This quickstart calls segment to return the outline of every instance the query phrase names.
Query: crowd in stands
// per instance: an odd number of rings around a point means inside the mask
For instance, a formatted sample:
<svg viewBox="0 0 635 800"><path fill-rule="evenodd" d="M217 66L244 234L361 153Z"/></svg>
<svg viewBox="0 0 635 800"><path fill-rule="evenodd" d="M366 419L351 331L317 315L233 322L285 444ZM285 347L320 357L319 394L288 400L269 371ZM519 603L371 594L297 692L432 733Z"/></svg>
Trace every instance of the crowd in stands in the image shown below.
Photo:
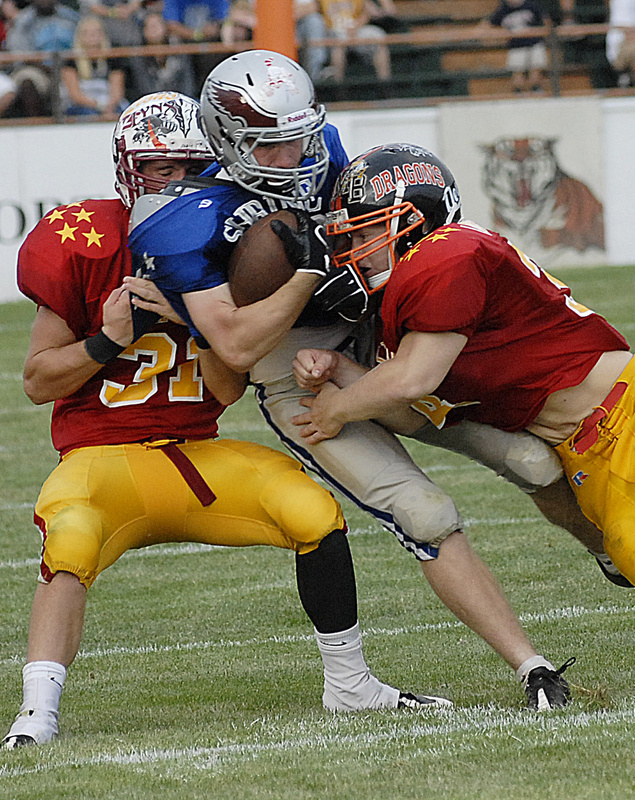
<svg viewBox="0 0 635 800"><path fill-rule="evenodd" d="M110 47L220 42L229 46L251 40L255 24L254 0L0 0L0 50L11 53L42 53L42 59L0 65L0 117L88 116L115 119L126 105L144 94L169 88L196 98L206 74L228 53L223 52L115 57L108 54ZM293 0L299 59L318 87L342 84L352 59L381 85L388 86L395 68L386 34L409 32L408 19L398 15L393 0ZM575 22L575 0L500 0L499 6L476 26L482 31L497 25L513 32L520 28L545 25L552 19L559 25ZM514 91L543 91L549 58L542 39L510 38L507 64ZM617 29L606 37L607 57L616 72L616 85L630 86L635 83L635 33ZM607 16L615 26L635 26L635 0L606 0ZM318 42L328 38L358 41L342 47L328 47ZM45 54L72 51L72 56L60 62ZM559 12L554 18L554 3Z"/></svg>

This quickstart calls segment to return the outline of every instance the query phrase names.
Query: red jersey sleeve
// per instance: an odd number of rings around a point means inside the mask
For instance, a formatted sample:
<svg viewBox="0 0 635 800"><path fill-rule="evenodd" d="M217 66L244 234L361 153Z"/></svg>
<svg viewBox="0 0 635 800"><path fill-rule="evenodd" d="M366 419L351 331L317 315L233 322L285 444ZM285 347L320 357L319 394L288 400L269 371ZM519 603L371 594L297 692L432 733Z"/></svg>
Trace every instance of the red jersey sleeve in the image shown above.
<svg viewBox="0 0 635 800"><path fill-rule="evenodd" d="M44 217L27 237L19 251L17 275L18 285L23 294L40 306L46 306L63 319L79 340L86 337L101 328L101 303L103 296L119 285L123 259L125 270L130 271L130 255L126 245L129 212L119 200L89 200L56 208Z"/></svg>

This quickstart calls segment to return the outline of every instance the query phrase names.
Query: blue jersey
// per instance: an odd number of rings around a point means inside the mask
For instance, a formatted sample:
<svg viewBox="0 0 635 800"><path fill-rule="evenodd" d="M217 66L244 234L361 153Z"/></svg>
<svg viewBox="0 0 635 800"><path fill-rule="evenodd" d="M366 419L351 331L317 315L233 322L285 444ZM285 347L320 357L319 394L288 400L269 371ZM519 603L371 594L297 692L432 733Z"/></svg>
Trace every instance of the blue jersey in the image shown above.
<svg viewBox="0 0 635 800"><path fill-rule="evenodd" d="M182 299L181 294L212 288L227 282L227 268L232 250L246 229L258 219L282 208L301 207L311 213L326 213L336 178L348 160L336 128L328 124L323 131L329 154L329 167L325 181L317 194L303 203L264 197L242 187L229 179L216 178L212 185L175 196L136 225L129 235L129 246L133 253L144 258L151 277L177 312L188 324L193 334L198 335ZM340 319L337 315L327 315L310 302L296 324L326 325ZM212 165L201 176L213 178L219 173L219 165Z"/></svg>

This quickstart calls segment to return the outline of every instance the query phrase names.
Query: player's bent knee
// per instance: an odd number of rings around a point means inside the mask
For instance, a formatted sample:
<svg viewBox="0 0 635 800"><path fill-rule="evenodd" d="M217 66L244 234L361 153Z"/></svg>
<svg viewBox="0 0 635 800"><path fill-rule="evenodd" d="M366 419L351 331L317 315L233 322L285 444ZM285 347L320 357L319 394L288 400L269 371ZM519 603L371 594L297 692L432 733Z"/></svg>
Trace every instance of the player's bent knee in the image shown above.
<svg viewBox="0 0 635 800"><path fill-rule="evenodd" d="M563 474L562 464L555 451L542 440L528 434L518 436L512 443L506 453L501 474L506 479L520 488L527 493L531 493L541 488L549 486L559 480Z"/></svg>
<svg viewBox="0 0 635 800"><path fill-rule="evenodd" d="M102 521L98 512L85 506L68 506L55 515L48 526L43 557L44 563L52 574L62 570L76 575L82 584L88 588L94 581L96 577L102 543Z"/></svg>
<svg viewBox="0 0 635 800"><path fill-rule="evenodd" d="M418 481L406 481L396 489L393 510L393 517L405 533L417 542L428 544L438 547L445 538L462 526L462 522L459 512L451 498L442 490L433 483L422 484Z"/></svg>
<svg viewBox="0 0 635 800"><path fill-rule="evenodd" d="M345 524L341 508L333 496L301 471L296 469L283 472L266 483L261 492L260 499L263 508L276 524L295 544L293 549L301 553L308 552L333 530L344 528Z"/></svg>
<svg viewBox="0 0 635 800"><path fill-rule="evenodd" d="M635 519L627 521L631 524L614 524L607 529L604 534L604 544L606 552L621 574L626 577L629 581L635 585Z"/></svg>

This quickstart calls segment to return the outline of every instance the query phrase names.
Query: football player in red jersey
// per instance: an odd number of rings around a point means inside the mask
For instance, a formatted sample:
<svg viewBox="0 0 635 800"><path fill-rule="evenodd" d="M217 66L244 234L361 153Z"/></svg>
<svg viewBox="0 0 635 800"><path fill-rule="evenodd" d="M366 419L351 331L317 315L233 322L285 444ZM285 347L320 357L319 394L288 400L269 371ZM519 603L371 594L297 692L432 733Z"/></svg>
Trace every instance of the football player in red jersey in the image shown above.
<svg viewBox="0 0 635 800"><path fill-rule="evenodd" d="M603 532L606 553L625 587L635 583L635 516L633 438L635 431L635 361L624 338L600 316L574 300L566 287L502 237L461 218L459 191L450 170L432 153L416 145L394 144L372 149L353 160L340 177L333 196L330 233L342 237L336 245L336 262L354 264L372 291L382 291L383 338L388 359L367 373L325 351L302 351L296 360L296 374L301 382L321 389L316 398L304 402L311 410L295 420L311 444L335 436L347 422L401 415L402 432L412 434L420 423L413 415L413 406L439 428L463 418L510 431L530 430L555 448L583 513Z"/></svg>
<svg viewBox="0 0 635 800"><path fill-rule="evenodd" d="M7 749L49 742L58 732L58 706L67 671L80 645L87 591L98 575L129 549L165 542L189 541L232 546L270 544L295 551L300 600L320 635L327 696L341 709L451 704L440 697L415 698L378 681L366 666L358 630L355 580L342 511L332 495L309 478L296 460L282 453L247 442L216 439L218 416L244 392L246 378L225 367L211 350L201 350L152 282L136 277L125 288L121 281L136 270L127 242L130 207L139 194L158 192L171 179L183 180L212 161L211 152L198 124L198 103L177 93L159 93L142 98L121 114L112 140L119 199L89 200L55 208L31 231L19 253L18 280L21 291L38 305L24 372L25 391L35 404L53 401L52 440L62 459L42 488L34 514L44 540L40 577L33 604L21 710L1 746Z"/></svg>

